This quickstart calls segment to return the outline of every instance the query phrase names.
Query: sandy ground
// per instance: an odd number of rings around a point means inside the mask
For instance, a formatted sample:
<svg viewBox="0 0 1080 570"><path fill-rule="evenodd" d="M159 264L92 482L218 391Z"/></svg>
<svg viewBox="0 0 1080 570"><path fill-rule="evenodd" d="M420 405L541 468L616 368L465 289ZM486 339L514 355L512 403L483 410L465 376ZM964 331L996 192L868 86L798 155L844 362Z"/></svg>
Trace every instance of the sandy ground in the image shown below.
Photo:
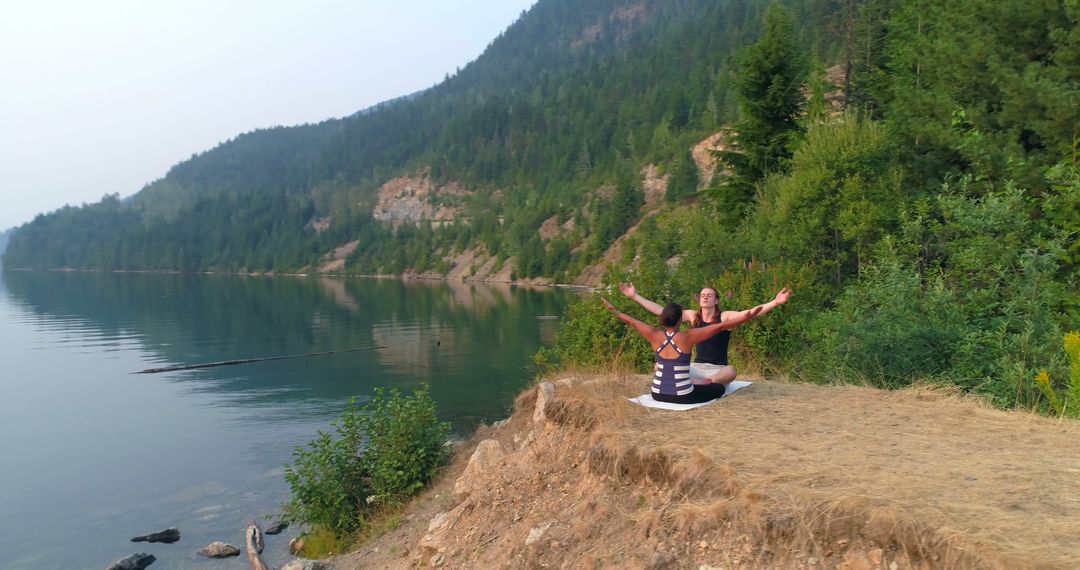
<svg viewBox="0 0 1080 570"><path fill-rule="evenodd" d="M411 504L395 529L332 562L335 568L431 567L478 568L837 568L846 570L920 568L1080 568L1080 423L990 409L977 402L926 389L886 392L860 387L814 386L762 380L715 404L687 412L646 410L619 397L642 392L646 377L582 377L558 387L540 422L533 422L535 393L524 393L510 422L498 428L482 428L463 448L438 484ZM452 487L478 442L497 438L508 455L477 479L477 491L456 497ZM434 516L446 512L444 533L420 547Z"/></svg>

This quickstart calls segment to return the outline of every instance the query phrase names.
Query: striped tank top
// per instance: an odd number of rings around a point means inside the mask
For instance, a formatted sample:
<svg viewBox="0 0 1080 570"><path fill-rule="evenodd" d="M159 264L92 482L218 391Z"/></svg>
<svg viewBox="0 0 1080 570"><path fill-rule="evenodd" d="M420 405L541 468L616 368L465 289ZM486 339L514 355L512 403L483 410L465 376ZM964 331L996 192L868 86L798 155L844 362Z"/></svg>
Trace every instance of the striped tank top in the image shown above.
<svg viewBox="0 0 1080 570"><path fill-rule="evenodd" d="M683 396L692 392L694 388L689 373L691 358L690 353L683 353L673 341L674 332L665 332L665 340L656 350L656 367L652 385L652 392L658 394ZM668 344L679 354L674 358L666 358L659 355Z"/></svg>

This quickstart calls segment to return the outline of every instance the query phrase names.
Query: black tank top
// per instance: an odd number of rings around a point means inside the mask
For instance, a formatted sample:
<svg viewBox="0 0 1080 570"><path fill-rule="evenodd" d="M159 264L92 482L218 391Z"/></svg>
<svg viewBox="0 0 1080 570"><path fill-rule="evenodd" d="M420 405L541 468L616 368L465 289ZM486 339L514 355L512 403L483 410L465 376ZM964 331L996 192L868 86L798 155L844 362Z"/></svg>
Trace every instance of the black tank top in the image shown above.
<svg viewBox="0 0 1080 570"><path fill-rule="evenodd" d="M694 362L708 363L719 365L728 365L728 347L731 334L731 330L724 330L708 339L697 344ZM698 328L719 322L719 319L711 323L701 321L695 326Z"/></svg>

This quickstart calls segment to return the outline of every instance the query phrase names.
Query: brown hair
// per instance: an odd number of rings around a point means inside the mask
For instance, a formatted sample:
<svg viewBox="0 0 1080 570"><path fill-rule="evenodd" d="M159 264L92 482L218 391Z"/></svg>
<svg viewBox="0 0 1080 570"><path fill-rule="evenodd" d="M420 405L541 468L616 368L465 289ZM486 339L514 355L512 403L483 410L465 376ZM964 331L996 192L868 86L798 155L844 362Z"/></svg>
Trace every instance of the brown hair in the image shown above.
<svg viewBox="0 0 1080 570"><path fill-rule="evenodd" d="M669 303L662 311L659 316L659 321L662 326L667 327L676 327L681 322L683 310L682 306L676 303Z"/></svg>

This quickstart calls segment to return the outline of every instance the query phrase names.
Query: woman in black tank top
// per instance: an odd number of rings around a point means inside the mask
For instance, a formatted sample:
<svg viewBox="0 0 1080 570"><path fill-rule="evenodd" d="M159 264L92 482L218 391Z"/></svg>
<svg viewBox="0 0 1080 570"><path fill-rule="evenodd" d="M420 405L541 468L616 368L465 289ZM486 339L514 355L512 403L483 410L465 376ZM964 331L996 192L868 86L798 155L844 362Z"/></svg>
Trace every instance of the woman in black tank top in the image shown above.
<svg viewBox="0 0 1080 570"><path fill-rule="evenodd" d="M691 377L695 384L717 383L726 385L736 378L737 370L728 362L728 348L730 341L730 330L726 330L697 345L691 368ZM716 289L705 286L698 295L699 309L691 309L684 311L684 322L690 323L694 327L700 327L727 321L731 319L745 316L753 311L756 319L788 301L793 291L785 287L770 301L742 311L720 311L717 305L718 297ZM659 314L663 307L637 294L633 283L621 283L620 288L623 294L637 302L654 314Z"/></svg>

